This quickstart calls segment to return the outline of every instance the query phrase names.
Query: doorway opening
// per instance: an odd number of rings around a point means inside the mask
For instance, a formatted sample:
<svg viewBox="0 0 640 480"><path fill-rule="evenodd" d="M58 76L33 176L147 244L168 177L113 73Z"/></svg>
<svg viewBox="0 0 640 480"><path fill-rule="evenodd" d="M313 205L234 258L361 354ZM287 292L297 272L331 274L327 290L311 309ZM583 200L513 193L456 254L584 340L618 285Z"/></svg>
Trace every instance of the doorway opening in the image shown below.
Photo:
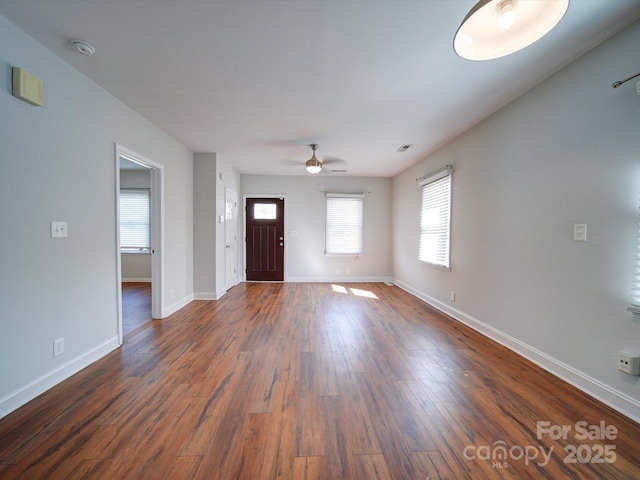
<svg viewBox="0 0 640 480"><path fill-rule="evenodd" d="M162 254L163 170L162 166L142 156L116 144L116 219L117 311L117 328L120 345L124 340L124 335L149 321L162 318Z"/></svg>

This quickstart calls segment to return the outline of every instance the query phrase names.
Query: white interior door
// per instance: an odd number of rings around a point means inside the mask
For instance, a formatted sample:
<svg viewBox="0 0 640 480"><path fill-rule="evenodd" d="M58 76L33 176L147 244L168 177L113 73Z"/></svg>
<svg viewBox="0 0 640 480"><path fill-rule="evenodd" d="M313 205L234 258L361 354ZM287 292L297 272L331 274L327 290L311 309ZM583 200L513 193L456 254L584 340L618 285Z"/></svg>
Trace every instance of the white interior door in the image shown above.
<svg viewBox="0 0 640 480"><path fill-rule="evenodd" d="M225 286L227 290L237 284L237 193L226 187L225 194L225 282Z"/></svg>

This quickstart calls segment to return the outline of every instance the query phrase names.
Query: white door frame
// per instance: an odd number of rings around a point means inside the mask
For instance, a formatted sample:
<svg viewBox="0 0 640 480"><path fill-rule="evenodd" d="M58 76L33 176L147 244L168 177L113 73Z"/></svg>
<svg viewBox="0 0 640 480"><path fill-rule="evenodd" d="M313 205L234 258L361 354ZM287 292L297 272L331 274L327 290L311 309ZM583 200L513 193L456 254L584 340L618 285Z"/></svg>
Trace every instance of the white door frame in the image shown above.
<svg viewBox="0 0 640 480"><path fill-rule="evenodd" d="M163 294L164 267L163 251L164 227L164 177L163 166L141 155L118 144L115 144L115 193L116 203L115 207L116 257L117 283L117 327L119 344L123 344L122 305L122 272L120 248L120 204L119 200L120 188L120 161L121 157L150 169L150 238L152 252L151 256L152 286L152 318L157 319L163 318Z"/></svg>

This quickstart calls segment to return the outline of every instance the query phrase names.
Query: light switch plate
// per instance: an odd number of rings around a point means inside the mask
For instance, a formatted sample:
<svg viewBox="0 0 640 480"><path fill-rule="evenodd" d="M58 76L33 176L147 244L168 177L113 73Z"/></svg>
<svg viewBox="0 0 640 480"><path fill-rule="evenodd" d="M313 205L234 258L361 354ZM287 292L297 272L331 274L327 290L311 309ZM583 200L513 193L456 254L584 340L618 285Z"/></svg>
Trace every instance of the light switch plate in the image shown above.
<svg viewBox="0 0 640 480"><path fill-rule="evenodd" d="M51 238L61 238L68 237L67 222L51 221Z"/></svg>
<svg viewBox="0 0 640 480"><path fill-rule="evenodd" d="M574 227L574 241L579 241L586 242L587 240L587 225L585 224L575 224Z"/></svg>

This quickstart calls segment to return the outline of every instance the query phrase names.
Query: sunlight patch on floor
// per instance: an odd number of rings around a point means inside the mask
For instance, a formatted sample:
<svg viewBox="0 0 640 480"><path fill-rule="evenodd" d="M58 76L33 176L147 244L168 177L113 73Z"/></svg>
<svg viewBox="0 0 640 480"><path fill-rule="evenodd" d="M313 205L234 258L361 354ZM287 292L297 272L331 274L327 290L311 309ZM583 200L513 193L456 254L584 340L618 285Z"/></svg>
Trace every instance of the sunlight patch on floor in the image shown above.
<svg viewBox="0 0 640 480"><path fill-rule="evenodd" d="M346 288L342 286L333 284L331 286L334 292L348 294L348 292Z"/></svg>
<svg viewBox="0 0 640 480"><path fill-rule="evenodd" d="M373 292L366 290L352 288L348 289L355 295L364 297L369 298L378 299L378 298Z"/></svg>
<svg viewBox="0 0 640 480"><path fill-rule="evenodd" d="M331 284L332 290L338 293L349 294L349 290L353 295L369 298L376 299L380 299L374 293L368 290L364 290L355 288L350 288L348 289L341 285Z"/></svg>

